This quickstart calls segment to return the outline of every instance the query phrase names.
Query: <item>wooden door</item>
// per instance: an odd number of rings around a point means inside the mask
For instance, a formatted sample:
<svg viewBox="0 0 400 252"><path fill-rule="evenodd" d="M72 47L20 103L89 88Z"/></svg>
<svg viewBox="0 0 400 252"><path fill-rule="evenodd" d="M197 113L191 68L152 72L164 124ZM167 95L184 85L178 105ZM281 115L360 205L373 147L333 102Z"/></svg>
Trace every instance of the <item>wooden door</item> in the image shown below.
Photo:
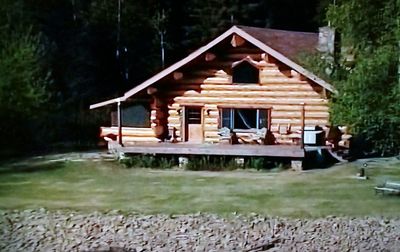
<svg viewBox="0 0 400 252"><path fill-rule="evenodd" d="M203 135L202 114L202 107L185 107L185 114L184 119L185 127L185 141L189 142L190 143L202 143L203 141Z"/></svg>

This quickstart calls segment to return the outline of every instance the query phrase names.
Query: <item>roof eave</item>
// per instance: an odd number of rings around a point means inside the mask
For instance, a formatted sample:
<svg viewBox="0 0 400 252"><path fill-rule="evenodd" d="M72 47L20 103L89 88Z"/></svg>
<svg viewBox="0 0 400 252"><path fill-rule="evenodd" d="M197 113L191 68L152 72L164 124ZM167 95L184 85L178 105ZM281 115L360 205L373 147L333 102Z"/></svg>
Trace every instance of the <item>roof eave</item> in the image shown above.
<svg viewBox="0 0 400 252"><path fill-rule="evenodd" d="M238 30L237 34L241 36L251 43L264 51L277 59L283 63L291 67L298 72L313 81L320 85L331 92L336 92L336 91L333 86L328 83L311 72L302 67L282 54L267 45L259 40L255 38L243 30L239 28L236 30Z"/></svg>
<svg viewBox="0 0 400 252"><path fill-rule="evenodd" d="M90 105L89 109L94 109L108 105L124 101L125 99L123 97L119 97L117 98L116 98L108 100L98 103Z"/></svg>

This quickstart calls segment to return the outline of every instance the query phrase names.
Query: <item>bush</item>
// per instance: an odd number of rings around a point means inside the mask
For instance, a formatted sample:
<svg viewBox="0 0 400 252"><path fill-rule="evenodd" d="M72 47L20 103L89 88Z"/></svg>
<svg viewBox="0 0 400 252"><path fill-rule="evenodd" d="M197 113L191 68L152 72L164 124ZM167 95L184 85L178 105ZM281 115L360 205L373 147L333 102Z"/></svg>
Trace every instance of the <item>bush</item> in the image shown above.
<svg viewBox="0 0 400 252"><path fill-rule="evenodd" d="M186 167L186 169L196 171L204 170L213 171L234 170L243 167L235 161L234 158L230 157L220 156L195 156L189 158L189 161Z"/></svg>
<svg viewBox="0 0 400 252"><path fill-rule="evenodd" d="M177 163L175 157L162 156L146 155L134 155L136 156L131 156L124 158L120 160L120 163L124 164L127 168L161 168L166 169L174 167Z"/></svg>

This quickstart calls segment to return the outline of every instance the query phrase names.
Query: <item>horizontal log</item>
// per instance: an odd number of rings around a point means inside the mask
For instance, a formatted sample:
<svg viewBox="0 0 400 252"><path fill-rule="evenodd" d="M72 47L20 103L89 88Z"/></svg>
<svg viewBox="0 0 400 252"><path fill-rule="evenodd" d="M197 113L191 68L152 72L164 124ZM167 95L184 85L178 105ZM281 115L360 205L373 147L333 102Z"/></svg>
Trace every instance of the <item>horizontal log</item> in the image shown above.
<svg viewBox="0 0 400 252"><path fill-rule="evenodd" d="M180 129L181 125L180 123L172 123L168 122L168 127L175 127L178 131Z"/></svg>
<svg viewBox="0 0 400 252"><path fill-rule="evenodd" d="M272 108L273 111L298 111L302 110L302 105L274 105ZM328 104L323 105L313 104L306 104L304 108L305 108L306 111L324 112L328 112L329 111L329 107Z"/></svg>
<svg viewBox="0 0 400 252"><path fill-rule="evenodd" d="M260 73L259 78L262 80L268 78L275 79L288 79L300 81L300 79L296 78L292 78L289 76L284 75L283 73L278 70L279 71L270 71L262 73Z"/></svg>
<svg viewBox="0 0 400 252"><path fill-rule="evenodd" d="M205 97L199 96L197 97L176 97L174 102L181 103L204 104L214 104L219 105L227 103L232 104L262 104L266 106L270 106L274 104L289 105L293 104L298 105L302 103L307 102L307 104L316 104L321 105L328 104L328 100L320 98L310 98L306 100L298 98L289 98L285 99L277 98L253 98L221 97Z"/></svg>
<svg viewBox="0 0 400 252"><path fill-rule="evenodd" d="M218 135L218 131L205 131L204 134L205 137L214 138L219 138L220 136Z"/></svg>
<svg viewBox="0 0 400 252"><path fill-rule="evenodd" d="M209 84L202 84L201 87L202 90L222 90L243 91L241 90L250 91L314 91L314 89L309 84L305 83L306 84L248 84L244 85L226 84L227 85L221 84L217 85Z"/></svg>
<svg viewBox="0 0 400 252"><path fill-rule="evenodd" d="M277 124L285 125L290 124L301 124L301 119L293 118L272 118L270 123ZM326 119L305 119L305 124L311 126L315 126L317 125L322 126L330 124L328 123L330 122Z"/></svg>
<svg viewBox="0 0 400 252"><path fill-rule="evenodd" d="M294 145L294 144L293 140L287 139L276 139L276 141L278 144L287 145Z"/></svg>
<svg viewBox="0 0 400 252"><path fill-rule="evenodd" d="M232 82L231 77L209 77L207 78L202 82L206 84L206 83L210 83L217 84L215 83L223 84L227 84Z"/></svg>
<svg viewBox="0 0 400 252"><path fill-rule="evenodd" d="M262 83L279 84L308 84L308 82L307 81L303 81L296 78L286 78L264 76L260 76L260 78L259 82Z"/></svg>
<svg viewBox="0 0 400 252"><path fill-rule="evenodd" d="M219 142L219 140L210 138L205 138L204 141L205 143L214 144Z"/></svg>
<svg viewBox="0 0 400 252"><path fill-rule="evenodd" d="M127 136L123 136L122 138L122 142L127 144L131 142L160 142L160 139L159 139L155 137L135 137Z"/></svg>
<svg viewBox="0 0 400 252"><path fill-rule="evenodd" d="M139 137L141 136L148 137L155 136L155 134L152 128L136 128L126 127L122 127L122 135L125 136ZM117 136L118 134L118 127L101 127L101 131L100 136L103 137L109 135L113 135Z"/></svg>
<svg viewBox="0 0 400 252"><path fill-rule="evenodd" d="M301 118L302 114L302 112L300 111L280 111L272 110L271 113L271 117L274 118L279 118L296 117ZM329 113L327 112L313 112L305 111L305 114L306 118L327 118L329 117Z"/></svg>
<svg viewBox="0 0 400 252"><path fill-rule="evenodd" d="M302 125L300 124L290 124L290 131L293 132L300 132L302 128ZM275 133L279 131L279 124L271 124L271 130L274 134Z"/></svg>
<svg viewBox="0 0 400 252"><path fill-rule="evenodd" d="M214 117L216 118L204 118L204 124L214 124L218 123L218 117Z"/></svg>
<svg viewBox="0 0 400 252"><path fill-rule="evenodd" d="M324 98L318 94L318 93L310 91L262 91L264 92L258 91L236 91L228 90L230 91L214 90L210 91L208 90L204 90L200 92L202 96L213 97L250 97L259 98L266 97L264 98L275 97L300 97L305 99L308 98ZM186 93L185 96L190 96L194 95L194 94L190 93ZM198 95L198 93L195 94L196 95Z"/></svg>
<svg viewBox="0 0 400 252"><path fill-rule="evenodd" d="M181 109L180 105L177 103L173 103L169 105L168 108L170 110L177 110Z"/></svg>
<svg viewBox="0 0 400 252"><path fill-rule="evenodd" d="M168 114L169 112L169 118L172 117L180 117L181 116L180 112L176 111L178 110L173 110L169 109Z"/></svg>
<svg viewBox="0 0 400 252"><path fill-rule="evenodd" d="M203 129L205 130L203 131L218 131L218 124L214 124L212 125L204 125Z"/></svg>
<svg viewBox="0 0 400 252"><path fill-rule="evenodd" d="M213 131L217 132L219 128L218 129L218 124L207 124L203 126L204 131L209 131L209 132Z"/></svg>
<svg viewBox="0 0 400 252"><path fill-rule="evenodd" d="M180 118L175 118L173 117L171 118L172 117L168 118L168 123L170 124L174 124L175 125L180 124Z"/></svg>

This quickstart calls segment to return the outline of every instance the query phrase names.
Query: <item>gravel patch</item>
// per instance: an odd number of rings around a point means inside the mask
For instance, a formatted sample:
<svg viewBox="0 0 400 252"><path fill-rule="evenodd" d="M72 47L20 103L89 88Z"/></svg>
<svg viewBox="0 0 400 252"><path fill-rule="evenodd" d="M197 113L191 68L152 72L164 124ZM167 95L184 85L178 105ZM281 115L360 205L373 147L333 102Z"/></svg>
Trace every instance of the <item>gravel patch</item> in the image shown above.
<svg viewBox="0 0 400 252"><path fill-rule="evenodd" d="M398 251L400 247L400 219L392 219L373 217L355 218L330 216L325 218L313 219L298 219L267 217L256 215L243 216L234 214L225 217L209 214L171 215L148 215L122 214L117 211L112 211L108 213L100 213L96 212L88 214L64 211L60 212L40 209L36 210L10 211L0 211L0 251L162 251Z"/></svg>

